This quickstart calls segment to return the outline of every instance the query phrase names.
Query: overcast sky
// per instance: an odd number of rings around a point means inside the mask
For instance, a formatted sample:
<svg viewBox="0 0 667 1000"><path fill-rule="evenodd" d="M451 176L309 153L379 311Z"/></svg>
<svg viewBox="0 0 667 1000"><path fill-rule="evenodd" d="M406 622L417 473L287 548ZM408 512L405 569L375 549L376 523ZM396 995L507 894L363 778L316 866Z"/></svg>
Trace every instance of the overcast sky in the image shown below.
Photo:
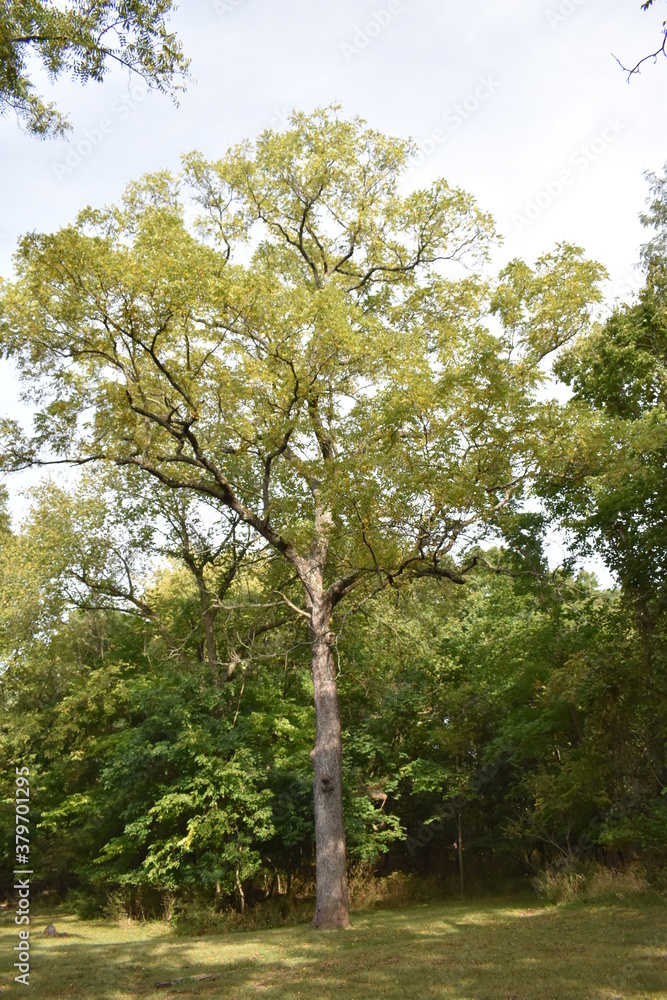
<svg viewBox="0 0 667 1000"><path fill-rule="evenodd" d="M415 187L440 175L473 193L482 207L492 212L505 239L500 259L521 255L529 260L564 239L578 243L611 271L610 297L627 297L640 278L633 268L643 233L637 218L646 194L644 170L660 171L667 157L667 60L648 64L629 84L611 53L629 65L658 46L665 7L661 0L644 14L639 0L480 0L470 3L437 0L337 0L336 4L301 0L183 0L172 22L191 61L192 81L176 108L167 97L130 85L124 72L111 73L103 84L36 83L70 115L74 128L68 139L41 141L21 133L12 118L0 119L1 162L0 275L11 277L11 258L18 236L30 230L49 231L69 222L82 206L113 202L128 182L148 171L178 167L180 154L194 148L219 157L230 145L269 126L281 127L289 111L340 102L346 114L363 116L374 128L415 139L424 150L411 174ZM3 415L19 412L11 369L0 369Z"/></svg>

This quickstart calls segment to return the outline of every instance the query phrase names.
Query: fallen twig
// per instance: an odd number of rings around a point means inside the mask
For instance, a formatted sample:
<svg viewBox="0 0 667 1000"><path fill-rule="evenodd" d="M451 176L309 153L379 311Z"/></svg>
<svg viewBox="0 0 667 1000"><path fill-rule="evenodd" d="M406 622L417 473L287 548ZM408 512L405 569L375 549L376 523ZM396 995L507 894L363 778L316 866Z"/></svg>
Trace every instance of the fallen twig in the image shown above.
<svg viewBox="0 0 667 1000"><path fill-rule="evenodd" d="M169 987L188 980L197 981L210 980L219 978L218 974L213 974L204 973L191 976L181 977L174 979L155 982L155 988Z"/></svg>

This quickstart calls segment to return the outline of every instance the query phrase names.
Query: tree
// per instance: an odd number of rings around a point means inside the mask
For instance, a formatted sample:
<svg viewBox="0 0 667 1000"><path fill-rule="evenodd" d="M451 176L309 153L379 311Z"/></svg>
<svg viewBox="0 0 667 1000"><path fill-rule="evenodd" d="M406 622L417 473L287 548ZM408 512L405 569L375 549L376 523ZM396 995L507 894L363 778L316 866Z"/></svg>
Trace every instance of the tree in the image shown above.
<svg viewBox="0 0 667 1000"><path fill-rule="evenodd" d="M0 10L0 116L12 109L30 133L42 136L61 135L71 127L52 102L47 103L35 93L28 72L29 56L36 55L53 80L67 72L84 84L89 80L101 81L112 63L116 63L141 76L152 88L173 93L178 87L175 80L186 75L188 64L176 35L167 31L166 22L174 7L173 0L71 0L57 5L39 0L7 0Z"/></svg>
<svg viewBox="0 0 667 1000"><path fill-rule="evenodd" d="M216 625L217 648L235 652L245 629L249 636L240 648L245 659L229 677L215 678L206 662L197 582L178 558L141 573L141 560L131 559L136 541L144 563L153 523L136 491L124 497L115 489L109 496L114 508L101 520L97 501L106 499L108 480L120 478L112 469L94 495L79 482L70 494L50 483L35 492L31 513L14 536L0 531L0 661L0 758L6 778L25 762L40 775L30 814L39 827L30 842L41 885L59 893L76 886L81 908L104 904L108 892L119 893L129 913L161 913L194 898L205 907L259 902L277 887L289 892L293 874L310 880L313 832L310 748L314 739L305 628L299 616L291 629L261 631L249 596L274 582L267 560L245 559L225 601L246 606L232 615L223 607ZM345 777L350 860L375 858L398 833L365 792L363 749ZM11 865L1 865L0 885L12 887ZM143 513L143 537L132 521ZM128 568L136 608L128 599ZM3 809L10 810L9 784Z"/></svg>
<svg viewBox="0 0 667 1000"><path fill-rule="evenodd" d="M635 302L617 307L605 323L578 339L563 355L558 364L559 375L575 390L569 409L575 431L564 450L560 474L544 484L553 511L572 534L582 553L596 548L616 575L634 609L649 623L651 606L657 611L667 606L667 491L665 487L667 380L664 363L667 356L667 216L667 179L648 174L651 193L648 211L640 217L652 234L640 253L647 279Z"/></svg>
<svg viewBox="0 0 667 1000"><path fill-rule="evenodd" d="M2 296L2 338L39 403L32 437L6 422L6 464L12 469L51 462L132 466L178 493L200 495L229 510L287 564L302 593L302 607L283 595L309 628L316 722L313 758L317 892L315 927L348 927L335 621L340 603L356 594L346 613L387 587L422 576L465 583L464 548L495 528L500 513L517 502L556 422L556 407L534 397L544 378L544 358L587 326L603 269L567 245L541 258L534 269L514 260L495 286L472 273L460 277L460 261L486 259L494 225L466 193L437 180L430 188L401 196L398 184L413 147L368 129L361 120L344 121L333 109L293 117L290 131L267 131L212 164L196 153L185 158L183 180L159 173L131 187L120 207L82 212L75 224L51 236L28 235L17 256L19 278ZM191 227L186 224L182 198L190 191L202 214Z"/></svg>
<svg viewBox="0 0 667 1000"><path fill-rule="evenodd" d="M575 390L567 409L573 433L562 437L562 460L542 482L542 491L551 512L567 530L579 554L599 553L621 585L621 608L629 641L616 641L620 664L629 676L616 686L615 699L618 704L626 702L637 681L644 684L644 692L636 700L651 725L634 723L633 745L647 747L645 771L649 788L652 775L665 784L664 734L651 712L665 718L665 625L667 617L667 494L665 474L667 460L667 176L647 175L650 191L648 210L639 217L652 234L640 252L647 278L634 303L619 305L605 322L578 339L564 352L557 366L560 375ZM641 830L655 840L659 822L636 815L632 820L624 810L620 834L607 829L608 842L620 842L623 831L631 839ZM632 783L626 780L620 805L632 802ZM618 739L618 747L631 741Z"/></svg>
<svg viewBox="0 0 667 1000"><path fill-rule="evenodd" d="M280 587L284 584L269 565L265 554L252 545L248 528L224 509L213 510L210 499L176 493L155 480L147 481L131 466L120 470L112 468L92 476L85 470L74 492L69 492L51 482L35 492L33 518L38 522L44 562L53 565L55 555L60 591L70 607L91 611L118 611L143 618L159 634L175 656L187 646L196 648L199 660L206 659L214 682L219 685L230 681L248 653L254 640L296 619L293 610L274 612L281 602L270 595L271 585ZM197 598L188 616L190 635L175 635L158 614L146 589L157 562L166 559L186 573L196 587ZM242 565L247 579L251 572L256 583L255 604L225 605L224 600L236 583ZM236 637L224 660L220 642L232 635ZM219 634L218 621L222 611L226 619L226 637ZM262 589L270 590L263 602Z"/></svg>
<svg viewBox="0 0 667 1000"><path fill-rule="evenodd" d="M662 28L662 43L656 50L641 58L630 68L626 67L617 57L614 57L627 76L629 82L633 75L639 73L644 63L651 60L655 63L659 56L663 56L667 55L667 21L663 21ZM641 7L642 11L647 12L653 5L656 0L647 0L641 3Z"/></svg>
<svg viewBox="0 0 667 1000"><path fill-rule="evenodd" d="M279 748L273 732L293 727L306 745L310 726L300 733L297 723L306 712L307 692L301 694L302 707L277 696L284 670L279 649L276 668L261 671L243 702L243 683L216 685L206 665L188 649L177 656L159 634L153 638L144 621L109 609L75 610L69 604L67 615L45 622L44 605L54 585L52 564L47 581L35 556L44 555L59 541L58 528L39 508L12 545L0 539L2 626L11 614L11 635L0 629L3 669L0 681L0 754L6 776L19 760L40 774L39 788L34 790L30 818L41 827L31 841L31 856L39 867L40 882L60 893L77 882L101 902L110 890L122 890L131 913L136 902L154 913L172 896L192 892L205 899L215 889L220 900L244 895L243 884L267 871L265 843L275 831L272 814L273 790L267 773ZM147 589L156 615L174 636L181 636L197 589L178 568L164 568ZM31 635L20 626L30 617L41 635ZM11 875L5 864L0 870L3 886L11 887ZM29 576L33 591L16 586Z"/></svg>

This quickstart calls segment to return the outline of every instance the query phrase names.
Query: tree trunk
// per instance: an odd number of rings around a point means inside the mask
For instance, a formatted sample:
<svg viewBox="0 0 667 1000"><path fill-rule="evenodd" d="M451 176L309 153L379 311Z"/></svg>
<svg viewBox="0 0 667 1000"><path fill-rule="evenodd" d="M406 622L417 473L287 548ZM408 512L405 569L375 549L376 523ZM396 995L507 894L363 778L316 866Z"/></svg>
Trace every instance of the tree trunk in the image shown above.
<svg viewBox="0 0 667 1000"><path fill-rule="evenodd" d="M457 824L457 850L459 870L460 886L461 897L463 900L465 895L464 872L463 845L462 838L462 812L460 808L458 811Z"/></svg>
<svg viewBox="0 0 667 1000"><path fill-rule="evenodd" d="M200 602L205 632L205 644L208 662L213 681L217 685L219 681L219 665L215 627L216 609L212 604L211 597L203 577L203 572L193 569L200 595Z"/></svg>
<svg viewBox="0 0 667 1000"><path fill-rule="evenodd" d="M316 851L316 910L312 925L319 929L349 929L345 834L342 798L342 748L340 715L330 629L331 607L319 588L316 594L311 586L307 601L311 612L310 635L316 721L316 743L311 755L314 767L314 804Z"/></svg>
<svg viewBox="0 0 667 1000"><path fill-rule="evenodd" d="M241 915L244 916L245 914L245 896L242 885L239 875L239 870L237 866L236 871L236 884L240 899L241 911Z"/></svg>

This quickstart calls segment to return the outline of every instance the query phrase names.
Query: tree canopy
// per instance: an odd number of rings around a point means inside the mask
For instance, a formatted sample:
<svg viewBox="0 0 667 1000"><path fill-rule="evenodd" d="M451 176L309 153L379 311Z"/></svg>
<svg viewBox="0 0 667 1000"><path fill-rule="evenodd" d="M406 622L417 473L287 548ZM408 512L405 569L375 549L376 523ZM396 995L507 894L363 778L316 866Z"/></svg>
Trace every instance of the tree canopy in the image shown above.
<svg viewBox="0 0 667 1000"><path fill-rule="evenodd" d="M0 10L0 116L12 111L29 132L41 136L54 136L66 132L71 126L55 105L37 94L29 76L31 58L38 60L52 79L68 73L82 83L102 80L112 64L117 64L142 77L152 88L173 93L186 73L188 62L174 33L167 31L167 21L174 8L173 0L94 0L87 2L72 0L57 4L32 0L6 0Z"/></svg>
<svg viewBox="0 0 667 1000"><path fill-rule="evenodd" d="M529 575L539 568L539 543L526 537L533 522L523 508L536 477L559 471L569 427L561 406L542 392L554 355L590 328L605 269L566 243L541 256L534 266L513 259L496 277L480 273L496 237L493 221L468 194L440 180L423 190L403 193L401 176L412 152L410 144L381 134L331 108L295 116L286 132L267 131L211 163L195 152L184 158L182 175L157 174L131 186L117 207L84 210L73 225L51 235L32 234L22 241L17 258L18 279L3 290L0 311L3 350L15 359L36 409L33 433L4 422L5 469L62 463L89 466L93 480L112 468L192 503L206 501L223 524L248 531L247 553L266 553L277 574L269 590L254 591L255 610L261 613L277 599L307 628L315 708L314 795L317 894L316 927L347 927L344 785L345 752L337 680L340 635L349 616L386 591L427 581L461 585L481 568L503 569L479 547L504 535L513 542L515 558L530 556ZM206 551L229 552L224 533ZM205 592L213 595L213 577L201 571Z"/></svg>
<svg viewBox="0 0 667 1000"><path fill-rule="evenodd" d="M410 153L409 145L339 118L335 109L297 117L287 133L267 132L213 164L196 154L186 157L182 181L163 173L132 186L119 208L84 211L75 225L55 235L26 237L17 260L20 280L4 295L2 329L8 352L15 356L25 378L51 399L38 411L31 441L9 426L8 462L16 466L46 462L105 463L135 469L171 489L214 500L284 559L303 586L303 606L290 605L309 622L316 710L315 807L318 854L318 926L346 926L347 914L341 775L342 755L331 616L340 601L354 591L373 593L404 579L427 576L462 582L465 566L456 566L454 552L468 548L516 504L538 459L551 416L534 394L543 379L542 360L586 327L603 270L567 245L542 258L534 269L514 260L493 285L476 276L446 277L437 266L486 257L494 225L469 196L439 180L429 189L401 196L397 181ZM187 226L181 192L184 185L201 211L193 227ZM500 333L487 328L491 314L500 321Z"/></svg>
<svg viewBox="0 0 667 1000"><path fill-rule="evenodd" d="M665 304L667 285L667 256L666 177L649 174L650 194L648 211L640 216L650 235L641 252L647 278L635 301L617 306L607 321L567 349L557 363L559 376L573 387L574 395L569 409L579 430L559 476L549 487L552 509L562 517L583 551L599 550L627 593L646 614L649 605L665 604L667 568L664 540L667 532L667 493L665 489L667 384L665 363L667 356L667 315Z"/></svg>

